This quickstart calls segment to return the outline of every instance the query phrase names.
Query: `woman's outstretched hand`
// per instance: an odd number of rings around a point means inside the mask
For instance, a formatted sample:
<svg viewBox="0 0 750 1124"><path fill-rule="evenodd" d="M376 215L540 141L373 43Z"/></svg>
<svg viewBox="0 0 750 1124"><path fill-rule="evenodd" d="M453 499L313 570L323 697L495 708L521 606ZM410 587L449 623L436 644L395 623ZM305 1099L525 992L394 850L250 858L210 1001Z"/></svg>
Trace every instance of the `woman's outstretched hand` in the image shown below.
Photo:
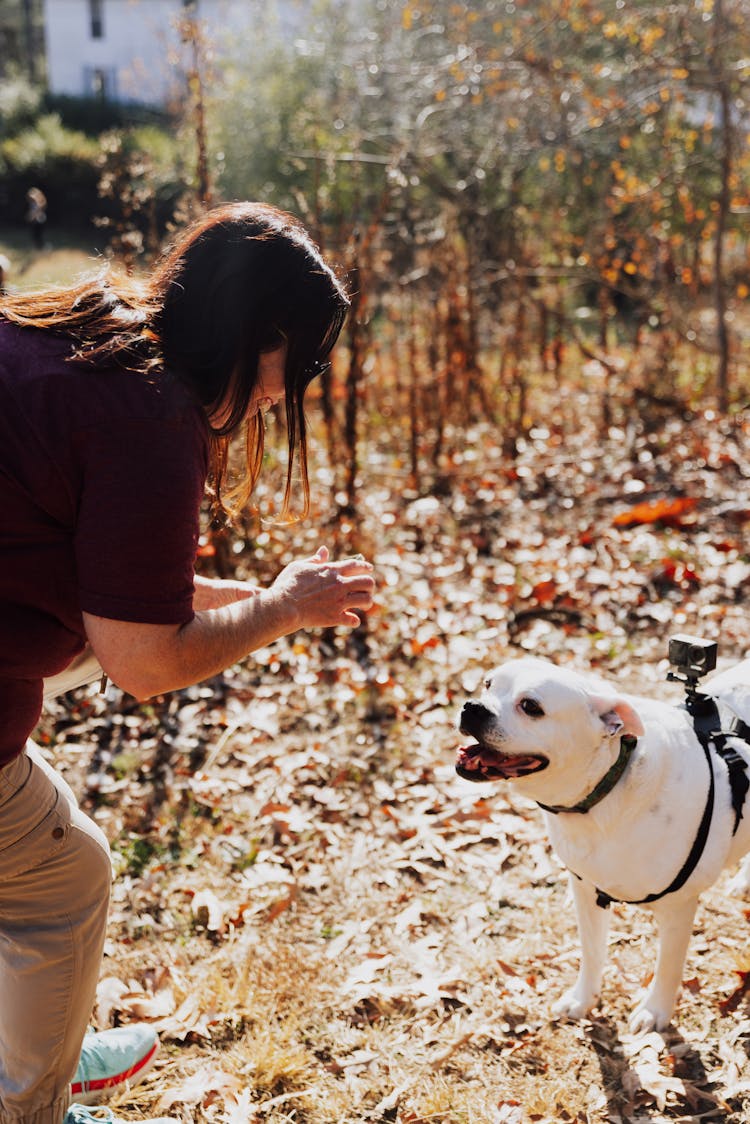
<svg viewBox="0 0 750 1124"><path fill-rule="evenodd" d="M311 557L290 563L280 573L268 592L283 601L295 624L291 630L320 627L350 626L354 627L360 623L360 615L372 607L375 584L372 565L359 554L339 561L330 561L328 548L322 545Z"/></svg>

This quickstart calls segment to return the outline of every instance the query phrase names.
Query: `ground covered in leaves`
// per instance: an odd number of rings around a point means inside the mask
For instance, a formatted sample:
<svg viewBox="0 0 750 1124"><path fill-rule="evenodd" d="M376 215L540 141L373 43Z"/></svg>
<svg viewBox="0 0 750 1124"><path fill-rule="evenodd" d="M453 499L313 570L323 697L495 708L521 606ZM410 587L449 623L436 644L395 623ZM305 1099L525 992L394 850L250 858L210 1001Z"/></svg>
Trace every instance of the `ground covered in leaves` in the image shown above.
<svg viewBox="0 0 750 1124"><path fill-rule="evenodd" d="M701 902L675 1026L663 1035L629 1036L627 1017L651 970L653 946L649 915L632 907L615 906L603 1000L590 1021L552 1021L550 1005L574 979L579 951L565 874L549 848L539 810L503 785L472 786L453 773L457 711L493 664L526 650L610 677L628 690L680 699L680 690L665 682L667 637L679 631L719 640L721 667L750 651L750 456L745 422L698 417L569 438L540 425L509 461L490 429L468 433L448 469L450 487L415 492L385 447L369 450L356 518L338 515L321 469L313 519L294 528L262 527L232 545L239 572L265 583L287 561L327 541L338 554L360 549L377 565L379 603L362 628L350 635L298 635L270 647L215 681L145 705L82 691L51 704L38 736L112 842L118 874L95 1020L100 1028L140 1019L154 1022L162 1037L161 1061L150 1079L118 1102L127 1118L169 1113L182 1121L221 1122L520 1124L532 1122L746 1121L750 1107L749 903L729 899L719 883Z"/></svg>

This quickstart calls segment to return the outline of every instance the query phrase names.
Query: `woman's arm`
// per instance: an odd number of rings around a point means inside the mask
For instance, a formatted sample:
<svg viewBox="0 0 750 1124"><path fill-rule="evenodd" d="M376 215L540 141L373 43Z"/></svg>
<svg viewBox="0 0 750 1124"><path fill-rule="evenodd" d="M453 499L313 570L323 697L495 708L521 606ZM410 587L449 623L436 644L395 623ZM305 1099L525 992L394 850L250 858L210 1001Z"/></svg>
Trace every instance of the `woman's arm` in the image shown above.
<svg viewBox="0 0 750 1124"><path fill-rule="evenodd" d="M195 612L213 609L255 596L262 591L261 587L256 586L249 583L230 579L212 579L196 575L194 580L195 588L193 600L193 607Z"/></svg>
<svg viewBox="0 0 750 1124"><path fill-rule="evenodd" d="M359 557L331 563L324 546L312 558L290 563L267 590L247 586L241 598L214 608L198 609L193 619L184 625L153 625L119 621L84 613L84 623L90 644L110 680L140 700L198 682L216 674L268 644L299 629L342 625L352 627L359 623L357 612L371 608L374 585L371 565ZM211 596L208 586L199 580L198 603Z"/></svg>

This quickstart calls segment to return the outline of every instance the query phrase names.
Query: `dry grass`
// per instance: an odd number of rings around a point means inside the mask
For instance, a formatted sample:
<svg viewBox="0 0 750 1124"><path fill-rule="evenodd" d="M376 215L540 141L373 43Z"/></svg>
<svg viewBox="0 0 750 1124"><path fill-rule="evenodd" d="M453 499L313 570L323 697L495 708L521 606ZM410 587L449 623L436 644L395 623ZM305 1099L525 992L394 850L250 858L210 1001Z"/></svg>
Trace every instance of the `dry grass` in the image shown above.
<svg viewBox="0 0 750 1124"><path fill-rule="evenodd" d="M744 445L695 422L662 442L652 461L618 439L597 449L596 478L589 469L595 434L560 448L529 447L526 475L515 477L485 455L478 475L462 474L451 497L414 508L397 475L363 496L359 541L378 564L381 603L362 634L329 647L307 636L278 644L211 685L144 708L78 696L55 708L40 733L114 843L119 870L96 1018L101 1026L146 1017L159 1028L164 1048L154 1076L118 1103L127 1120L167 1112L195 1124L341 1124L395 1120L401 1124L657 1123L704 1120L742 1122L750 1109L750 1013L744 993L727 1003L748 969L746 908L716 888L706 895L698 916L674 1029L635 1040L627 1032L628 1015L651 970L654 941L646 912L615 905L609 962L600 1009L580 1024L551 1020L550 1005L575 979L579 947L564 873L548 848L540 812L502 786L472 786L454 776L456 710L488 666L524 647L606 674L628 689L650 693L664 678L665 637L676 630L718 635L726 663L750 649L742 520L749 507ZM629 502L622 481L645 478L647 494L669 493L675 481L702 501L693 524L613 531L612 514ZM239 564L254 574L317 545L318 530L271 531L261 556L251 543ZM557 603L579 612L578 620L549 618L532 591L552 575L559 585ZM665 566L666 558L699 574L698 583ZM522 629L512 614L532 609Z"/></svg>

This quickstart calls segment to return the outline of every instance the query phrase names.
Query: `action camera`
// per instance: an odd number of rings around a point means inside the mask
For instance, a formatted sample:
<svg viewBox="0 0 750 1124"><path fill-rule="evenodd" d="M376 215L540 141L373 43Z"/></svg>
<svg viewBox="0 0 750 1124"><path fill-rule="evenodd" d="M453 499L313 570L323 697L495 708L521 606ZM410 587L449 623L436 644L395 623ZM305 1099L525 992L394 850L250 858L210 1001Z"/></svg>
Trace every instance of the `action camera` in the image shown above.
<svg viewBox="0 0 750 1124"><path fill-rule="evenodd" d="M718 647L717 643L686 635L677 635L669 639L668 654L669 662L689 683L693 683L716 667Z"/></svg>

